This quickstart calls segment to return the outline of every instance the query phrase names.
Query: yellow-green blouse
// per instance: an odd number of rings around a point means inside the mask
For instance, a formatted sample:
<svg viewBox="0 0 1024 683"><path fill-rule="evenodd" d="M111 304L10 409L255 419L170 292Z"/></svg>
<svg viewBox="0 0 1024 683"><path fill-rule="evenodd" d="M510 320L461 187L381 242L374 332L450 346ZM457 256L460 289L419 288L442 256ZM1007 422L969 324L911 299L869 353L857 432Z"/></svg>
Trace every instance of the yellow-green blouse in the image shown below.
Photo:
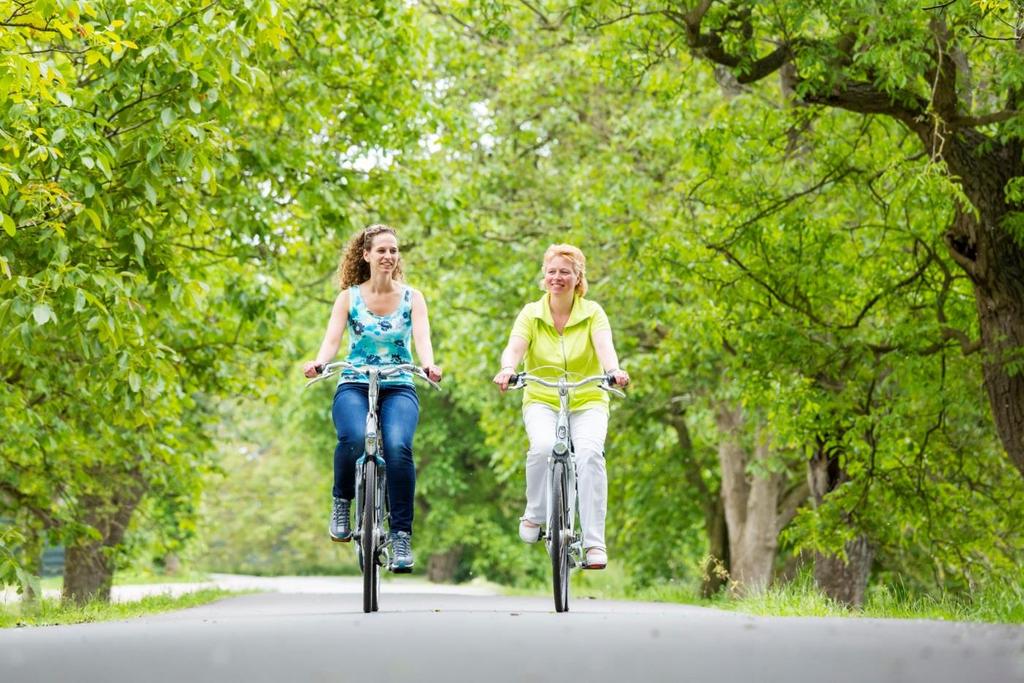
<svg viewBox="0 0 1024 683"><path fill-rule="evenodd" d="M549 304L549 296L546 292L542 298L523 307L516 319L511 334L527 341L527 351L524 358L524 369L531 374L554 381L568 371L570 381L603 373L592 339L593 332L610 328L608 318L601 306L595 302L575 296L570 316L560 335L555 328ZM609 397L594 384L574 390L570 396L570 410L581 410L596 407L607 409ZM523 406L540 402L557 410L560 406L557 390L530 383L524 390Z"/></svg>

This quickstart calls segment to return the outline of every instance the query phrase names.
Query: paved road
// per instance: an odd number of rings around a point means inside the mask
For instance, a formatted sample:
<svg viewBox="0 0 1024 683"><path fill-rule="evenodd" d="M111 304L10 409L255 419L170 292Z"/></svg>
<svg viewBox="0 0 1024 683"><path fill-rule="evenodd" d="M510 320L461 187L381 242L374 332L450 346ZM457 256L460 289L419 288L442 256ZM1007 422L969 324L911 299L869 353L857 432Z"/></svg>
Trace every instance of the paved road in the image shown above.
<svg viewBox="0 0 1024 683"><path fill-rule="evenodd" d="M288 592L239 596L201 607L129 621L61 627L0 630L0 679L5 683L28 681L175 681L405 681L481 682L575 680L590 681L829 682L935 682L1024 683L1024 627L913 621L853 619L758 618L700 607L576 599L569 614L555 614L548 599L487 595L477 589L457 593L420 591L421 583L384 584L380 613L365 616L355 581L334 581L327 592L308 592L312 586L298 579Z"/></svg>

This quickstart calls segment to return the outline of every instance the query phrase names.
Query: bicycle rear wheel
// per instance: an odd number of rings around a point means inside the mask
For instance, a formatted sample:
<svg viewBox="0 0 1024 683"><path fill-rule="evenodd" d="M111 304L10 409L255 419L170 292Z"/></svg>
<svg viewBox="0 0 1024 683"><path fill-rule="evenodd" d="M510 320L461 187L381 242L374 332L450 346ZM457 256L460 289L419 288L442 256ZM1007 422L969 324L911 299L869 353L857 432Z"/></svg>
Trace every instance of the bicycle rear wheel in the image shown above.
<svg viewBox="0 0 1024 683"><path fill-rule="evenodd" d="M363 479L363 486L360 547L362 556L363 584L363 610L367 613L374 611L378 608L379 574L379 566L377 560L377 548L376 529L378 522L376 518L376 505L377 489L376 485L377 471L377 464L369 459L366 464Z"/></svg>
<svg viewBox="0 0 1024 683"><path fill-rule="evenodd" d="M551 479L551 517L548 521L548 532L551 538L550 551L552 566L553 592L556 612L566 612L569 608L569 550L566 529L568 522L568 499L564 463L556 462L552 468Z"/></svg>

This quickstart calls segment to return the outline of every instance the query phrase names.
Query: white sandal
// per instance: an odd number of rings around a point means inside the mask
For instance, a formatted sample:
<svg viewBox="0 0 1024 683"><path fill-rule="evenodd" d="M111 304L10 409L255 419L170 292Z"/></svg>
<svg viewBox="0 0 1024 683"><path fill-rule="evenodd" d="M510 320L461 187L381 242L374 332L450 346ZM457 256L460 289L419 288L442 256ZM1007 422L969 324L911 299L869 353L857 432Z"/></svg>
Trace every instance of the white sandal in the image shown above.
<svg viewBox="0 0 1024 683"><path fill-rule="evenodd" d="M539 540L540 532L540 525L532 522L525 518L521 518L519 526L519 535L522 541L530 544L535 543Z"/></svg>
<svg viewBox="0 0 1024 683"><path fill-rule="evenodd" d="M582 569L598 570L605 569L607 565L607 554L605 549L597 547L591 547L585 551L586 558Z"/></svg>

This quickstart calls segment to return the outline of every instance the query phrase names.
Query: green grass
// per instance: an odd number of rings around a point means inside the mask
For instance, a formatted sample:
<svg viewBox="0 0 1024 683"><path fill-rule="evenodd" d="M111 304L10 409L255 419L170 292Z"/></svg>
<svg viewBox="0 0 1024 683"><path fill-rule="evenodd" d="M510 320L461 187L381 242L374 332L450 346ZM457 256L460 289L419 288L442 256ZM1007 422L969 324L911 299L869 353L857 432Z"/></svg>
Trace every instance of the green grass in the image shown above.
<svg viewBox="0 0 1024 683"><path fill-rule="evenodd" d="M898 587L882 585L870 587L863 608L849 609L829 599L817 590L809 579L804 578L782 587L772 588L761 595L742 599L719 599L714 602L714 606L756 615L785 616L843 616L873 618L919 619L971 622L1024 624L1024 583L1008 580L1001 583L991 584L968 595L943 593L938 595L910 594Z"/></svg>
<svg viewBox="0 0 1024 683"><path fill-rule="evenodd" d="M201 605L223 598L241 594L240 592L217 589L204 589L176 597L165 595L147 596L138 601L119 603L107 603L95 601L82 606L62 605L59 600L43 599L31 607L23 610L21 603L0 608L0 628L20 626L42 626L74 624L126 619Z"/></svg>
<svg viewBox="0 0 1024 683"><path fill-rule="evenodd" d="M699 586L689 584L670 582L662 585L638 588L633 584L621 565L612 563L607 569L600 571L572 571L570 593L574 598L665 602L711 606L710 602L699 598ZM506 586L494 585L495 589L506 595L539 596L551 596L550 578L541 583L516 586Z"/></svg>
<svg viewBox="0 0 1024 683"><path fill-rule="evenodd" d="M710 600L701 598L697 583L670 583L638 588L620 566L611 565L607 570L599 572L573 572L571 594L577 599L588 598L676 603L710 607L760 616L829 617L902 619L918 619L1013 624L1024 624L1024 579L1010 579L989 585L969 595L943 594L938 595L912 594L898 586L877 585L869 588L864 607L852 610L829 599L816 588L811 577L807 574L786 585L772 588L761 595L743 598L732 598L723 593ZM549 596L551 589L548 582L535 585L501 589L505 594L516 595Z"/></svg>

